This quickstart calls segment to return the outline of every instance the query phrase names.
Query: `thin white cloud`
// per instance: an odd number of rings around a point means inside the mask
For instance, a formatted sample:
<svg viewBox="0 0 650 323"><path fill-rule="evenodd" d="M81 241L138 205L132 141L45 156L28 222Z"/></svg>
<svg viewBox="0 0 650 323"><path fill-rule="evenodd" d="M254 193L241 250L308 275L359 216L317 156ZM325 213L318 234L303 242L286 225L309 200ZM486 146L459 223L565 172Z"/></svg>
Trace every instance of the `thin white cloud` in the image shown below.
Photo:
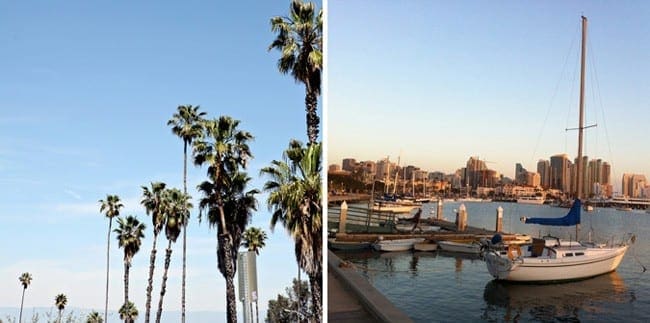
<svg viewBox="0 0 650 323"><path fill-rule="evenodd" d="M68 189L64 189L65 194L66 193L77 200L81 200L83 198L80 195L73 191Z"/></svg>

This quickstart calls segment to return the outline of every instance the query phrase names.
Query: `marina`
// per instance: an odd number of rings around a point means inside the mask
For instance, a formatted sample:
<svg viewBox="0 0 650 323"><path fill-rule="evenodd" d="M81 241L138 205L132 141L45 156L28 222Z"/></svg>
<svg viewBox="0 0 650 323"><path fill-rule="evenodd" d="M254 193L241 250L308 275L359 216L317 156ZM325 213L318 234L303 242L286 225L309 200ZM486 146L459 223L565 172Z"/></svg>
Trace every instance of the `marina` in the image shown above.
<svg viewBox="0 0 650 323"><path fill-rule="evenodd" d="M432 317L444 317L451 321L532 321L599 321L616 319L626 321L650 321L650 314L645 308L650 305L650 284L642 268L650 263L650 217L633 217L611 208L596 208L594 212L583 214L581 231L585 238L591 235L605 240L623 238L622 233L634 232L637 236L636 243L632 245L615 272L576 282L543 285L513 284L494 280L487 270L485 262L476 255L440 251L411 251L391 253L381 253L369 250L358 252L334 251L337 256L350 262L363 277L415 322L430 322ZM528 205L492 202L467 204L467 224L477 230L494 226L494 214L497 207L502 206L504 231L521 233L536 237L548 234L567 237L574 233L572 228L553 227L525 224L518 217L525 215L532 217L555 217L559 208L543 205ZM453 219L460 202L446 202L443 209L445 218ZM423 204L423 209L435 208L435 203ZM433 299L438 306L430 306ZM453 233L460 239L461 233Z"/></svg>

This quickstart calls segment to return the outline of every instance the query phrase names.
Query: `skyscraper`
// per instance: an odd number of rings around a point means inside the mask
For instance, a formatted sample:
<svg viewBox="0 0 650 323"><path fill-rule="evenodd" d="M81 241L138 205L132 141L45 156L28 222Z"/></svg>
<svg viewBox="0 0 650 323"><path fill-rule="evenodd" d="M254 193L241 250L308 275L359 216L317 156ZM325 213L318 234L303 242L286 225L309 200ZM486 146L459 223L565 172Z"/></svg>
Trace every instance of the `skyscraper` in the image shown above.
<svg viewBox="0 0 650 323"><path fill-rule="evenodd" d="M558 189L564 192L570 192L570 169L571 163L567 154L559 154L550 157L550 187L553 189Z"/></svg>
<svg viewBox="0 0 650 323"><path fill-rule="evenodd" d="M540 185L545 189L546 189L550 188L550 162L547 160L539 160L537 164L537 171L540 175Z"/></svg>
<svg viewBox="0 0 650 323"><path fill-rule="evenodd" d="M254 322L253 317L253 303L256 303L258 298L257 287L256 260L256 253L253 251L248 251L239 253L237 261L239 290L239 298L242 303L244 318L244 323L250 323Z"/></svg>

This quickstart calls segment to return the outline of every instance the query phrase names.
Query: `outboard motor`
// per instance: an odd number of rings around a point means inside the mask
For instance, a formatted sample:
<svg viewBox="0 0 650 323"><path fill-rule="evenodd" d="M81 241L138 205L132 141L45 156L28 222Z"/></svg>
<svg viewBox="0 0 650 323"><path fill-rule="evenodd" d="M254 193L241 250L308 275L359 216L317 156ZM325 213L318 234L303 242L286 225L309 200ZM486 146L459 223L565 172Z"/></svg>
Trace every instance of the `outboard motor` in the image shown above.
<svg viewBox="0 0 650 323"><path fill-rule="evenodd" d="M501 243L503 240L502 236L498 233L491 238L491 244L494 245Z"/></svg>

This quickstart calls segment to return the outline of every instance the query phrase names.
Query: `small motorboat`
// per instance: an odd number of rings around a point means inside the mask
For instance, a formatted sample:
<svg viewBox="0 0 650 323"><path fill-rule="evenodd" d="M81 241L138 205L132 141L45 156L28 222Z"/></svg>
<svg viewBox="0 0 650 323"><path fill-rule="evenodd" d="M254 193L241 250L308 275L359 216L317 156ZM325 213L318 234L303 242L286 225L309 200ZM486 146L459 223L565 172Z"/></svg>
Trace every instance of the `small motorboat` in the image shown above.
<svg viewBox="0 0 650 323"><path fill-rule="evenodd" d="M422 238L410 238L406 239L384 240L379 240L373 244L373 248L378 251L405 251L413 249L414 244L423 242L426 239Z"/></svg>
<svg viewBox="0 0 650 323"><path fill-rule="evenodd" d="M414 244L414 250L419 251L433 251L437 250L438 246L435 242L421 242L423 243L418 243Z"/></svg>
<svg viewBox="0 0 650 323"><path fill-rule="evenodd" d="M438 241L438 245L439 245L441 250L452 252L479 254L480 252L480 244L473 242L468 242L470 243L465 242L445 241Z"/></svg>
<svg viewBox="0 0 650 323"><path fill-rule="evenodd" d="M370 248L372 244L371 242L348 241L338 241L334 238L328 239L329 246L331 249L340 250L352 251L361 250L365 250Z"/></svg>

